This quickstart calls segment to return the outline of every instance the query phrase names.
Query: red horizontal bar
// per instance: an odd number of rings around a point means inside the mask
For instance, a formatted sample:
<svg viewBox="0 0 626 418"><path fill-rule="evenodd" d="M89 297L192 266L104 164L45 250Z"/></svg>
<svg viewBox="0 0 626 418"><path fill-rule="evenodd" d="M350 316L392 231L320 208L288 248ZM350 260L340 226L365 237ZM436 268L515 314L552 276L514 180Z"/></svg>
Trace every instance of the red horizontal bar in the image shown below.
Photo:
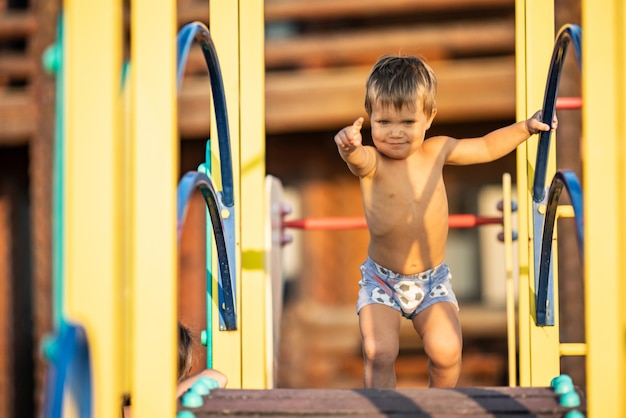
<svg viewBox="0 0 626 418"><path fill-rule="evenodd" d="M556 101L556 109L570 110L571 109L578 109L582 108L582 98L578 97L558 97Z"/></svg>
<svg viewBox="0 0 626 418"><path fill-rule="evenodd" d="M307 230L335 230L358 229L362 229L367 227L366 222L364 217L327 217L323 218L308 218L284 221L282 227ZM470 228L482 225L491 224L502 224L502 217L486 217L469 214L454 214L449 216L449 228Z"/></svg>

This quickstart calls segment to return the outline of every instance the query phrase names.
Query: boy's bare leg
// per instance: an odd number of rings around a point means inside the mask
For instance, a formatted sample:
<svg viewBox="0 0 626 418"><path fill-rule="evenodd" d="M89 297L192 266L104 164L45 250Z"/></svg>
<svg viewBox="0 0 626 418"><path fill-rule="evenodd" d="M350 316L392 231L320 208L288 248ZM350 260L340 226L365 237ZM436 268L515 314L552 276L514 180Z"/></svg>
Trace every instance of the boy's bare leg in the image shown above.
<svg viewBox="0 0 626 418"><path fill-rule="evenodd" d="M428 368L430 382L429 387L455 387L461 370L462 342L461 328L457 308L454 304L447 302L440 302L430 306L416 316L413 320L414 327L422 339L426 355L429 359Z"/></svg>
<svg viewBox="0 0 626 418"><path fill-rule="evenodd" d="M399 350L399 333L401 316L399 312L388 306L380 304L371 304L363 307L359 313L359 322L362 340L364 363L364 388L396 388L395 364Z"/></svg>

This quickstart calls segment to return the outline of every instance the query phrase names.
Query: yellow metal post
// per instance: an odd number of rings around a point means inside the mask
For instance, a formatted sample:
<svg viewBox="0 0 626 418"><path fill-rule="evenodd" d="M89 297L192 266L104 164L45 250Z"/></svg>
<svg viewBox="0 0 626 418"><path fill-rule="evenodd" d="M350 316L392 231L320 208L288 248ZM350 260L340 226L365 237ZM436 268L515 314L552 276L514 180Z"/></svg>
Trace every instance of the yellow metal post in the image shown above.
<svg viewBox="0 0 626 418"><path fill-rule="evenodd" d="M265 388L273 384L266 359L267 341L268 325L272 318L266 318L266 287L269 279L264 264L265 227L264 200L265 171L264 82L264 2L260 0L234 2L210 2L210 32L215 44L222 72L228 111L232 151L237 233L236 276L238 329L234 331L213 331L214 366L229 376L229 387ZM213 157L212 162L214 178L219 179L219 160L216 155L219 151L217 146L212 146ZM217 313L214 305L214 330L218 330ZM218 137L213 123L212 138Z"/></svg>
<svg viewBox="0 0 626 418"><path fill-rule="evenodd" d="M515 298L513 263L513 238L512 215L512 192L511 175L505 172L502 179L503 189L503 227L505 255L505 267L506 281L505 289L506 307L507 329L508 361L508 378L509 386L516 386L517 372L517 357L516 352L517 342L516 333Z"/></svg>
<svg viewBox="0 0 626 418"><path fill-rule="evenodd" d="M176 211L176 188L178 177L177 95L175 86L176 50L176 2L171 0L133 0L131 4L131 104L131 227L131 269L133 300L131 315L132 331L132 385L133 417L175 416L176 407L175 397L177 345L176 318L177 262Z"/></svg>
<svg viewBox="0 0 626 418"><path fill-rule="evenodd" d="M120 202L121 177L118 170L121 159L119 136L121 127L118 109L122 52L122 2L109 0L80 1L66 0L64 4L65 27L64 46L65 93L64 114L66 130L65 151L65 189L66 195L64 219L66 243L64 266L66 266L65 297L67 320L78 322L86 328L92 358L95 418L119 416L122 373L120 294L120 251L122 239L118 226L122 213Z"/></svg>
<svg viewBox="0 0 626 418"><path fill-rule="evenodd" d="M519 369L521 386L547 386L551 379L559 373L559 361L558 352L559 346L558 307L555 307L555 327L536 327L535 322L535 285L534 240L541 237L534 237L533 227L532 182L534 175L538 138L535 136L517 148L517 157L518 205L520 214L519 237L519 263L520 267L519 282ZM554 22L554 2L535 0L516 0L516 41L517 119L522 120L529 117L542 106L550 59L555 39ZM552 143L546 181L550 181L555 170L554 140ZM558 300L558 293L555 287L555 300Z"/></svg>
<svg viewBox="0 0 626 418"><path fill-rule="evenodd" d="M242 388L262 388L273 387L272 363L267 363L268 353L273 353L273 320L266 306L268 294L267 288L271 287L270 279L264 261L266 221L265 166L265 138L264 39L264 2L260 0L247 0L240 5L239 37L240 109L241 197L241 260L242 266L240 295L241 299L242 353Z"/></svg>
<svg viewBox="0 0 626 418"><path fill-rule="evenodd" d="M626 6L622 0L606 0L601 2L582 0L583 96L583 160L585 256L584 264L586 337L588 354L586 373L588 418L626 417L626 303L626 207Z"/></svg>
<svg viewBox="0 0 626 418"><path fill-rule="evenodd" d="M241 248L240 223L241 219L240 132L240 117L241 113L240 94L240 29L239 15L241 11L238 1L210 1L210 18L209 27L216 49L221 69L228 112L228 120L230 132L235 206L236 244L237 252L234 273L236 280L236 292L237 330L231 331L219 331L219 316L216 305L213 306L213 366L228 376L230 388L242 388L242 334L243 330L242 315L242 301L243 283L241 277ZM212 160L212 172L219 185L219 158L214 155L218 152L216 123L211 124L212 150L214 156ZM213 295L217 295L216 283L214 284ZM257 347L263 346L260 341Z"/></svg>

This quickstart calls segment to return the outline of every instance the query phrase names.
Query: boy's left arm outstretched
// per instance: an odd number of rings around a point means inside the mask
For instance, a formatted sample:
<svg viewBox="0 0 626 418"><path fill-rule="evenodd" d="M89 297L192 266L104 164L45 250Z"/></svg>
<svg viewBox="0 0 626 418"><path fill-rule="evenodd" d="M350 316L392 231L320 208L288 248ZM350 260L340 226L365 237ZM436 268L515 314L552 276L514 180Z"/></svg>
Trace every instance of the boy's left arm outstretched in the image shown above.
<svg viewBox="0 0 626 418"><path fill-rule="evenodd" d="M463 165L490 162L498 159L506 155L512 151L531 136L542 131L556 130L558 123L555 115L551 127L541 121L542 112L538 111L532 117L527 120L518 122L491 132L482 137L449 141L446 163L453 165Z"/></svg>

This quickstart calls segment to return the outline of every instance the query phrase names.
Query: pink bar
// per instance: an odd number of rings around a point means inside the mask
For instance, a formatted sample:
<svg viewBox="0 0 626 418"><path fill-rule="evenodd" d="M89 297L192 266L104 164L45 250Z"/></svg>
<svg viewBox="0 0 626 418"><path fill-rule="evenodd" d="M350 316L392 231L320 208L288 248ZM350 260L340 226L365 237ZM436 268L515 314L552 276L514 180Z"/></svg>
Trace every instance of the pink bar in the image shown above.
<svg viewBox="0 0 626 418"><path fill-rule="evenodd" d="M283 228L290 228L308 230L335 230L358 229L366 228L366 222L364 217L323 217L318 218L308 218L284 221ZM484 217L471 214L458 214L454 215L449 215L449 228L470 228L482 225L491 224L502 224L502 217Z"/></svg>
<svg viewBox="0 0 626 418"><path fill-rule="evenodd" d="M574 109L580 109L582 106L582 98L578 97L558 97L556 101L556 109L561 109L565 110Z"/></svg>

